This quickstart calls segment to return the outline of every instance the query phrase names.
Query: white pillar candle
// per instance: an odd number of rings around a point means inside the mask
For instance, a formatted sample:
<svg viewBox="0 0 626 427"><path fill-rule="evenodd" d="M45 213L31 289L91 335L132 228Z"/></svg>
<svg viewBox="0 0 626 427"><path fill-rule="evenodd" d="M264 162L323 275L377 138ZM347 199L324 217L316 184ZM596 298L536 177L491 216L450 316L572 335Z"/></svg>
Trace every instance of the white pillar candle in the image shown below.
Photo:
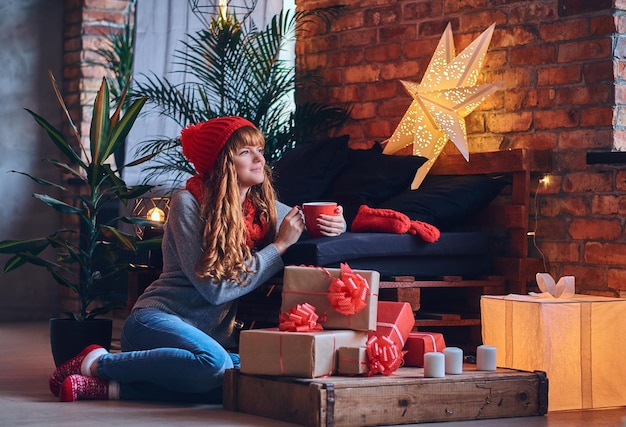
<svg viewBox="0 0 626 427"><path fill-rule="evenodd" d="M445 357L443 353L437 352L428 352L424 354L424 377L435 378L441 378L445 376Z"/></svg>
<svg viewBox="0 0 626 427"><path fill-rule="evenodd" d="M492 346L482 345L477 347L477 359L476 357L477 370L486 371L496 371L496 348Z"/></svg>
<svg viewBox="0 0 626 427"><path fill-rule="evenodd" d="M463 358L463 353L462 349L455 347L446 347L442 352L445 358L445 374L462 374Z"/></svg>

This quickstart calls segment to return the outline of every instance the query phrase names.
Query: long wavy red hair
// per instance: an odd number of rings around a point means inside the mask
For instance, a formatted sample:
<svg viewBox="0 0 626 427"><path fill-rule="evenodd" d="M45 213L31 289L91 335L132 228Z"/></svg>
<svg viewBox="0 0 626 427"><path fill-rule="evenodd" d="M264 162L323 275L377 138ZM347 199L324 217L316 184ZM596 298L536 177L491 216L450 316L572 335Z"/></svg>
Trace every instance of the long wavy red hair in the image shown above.
<svg viewBox="0 0 626 427"><path fill-rule="evenodd" d="M263 134L257 129L252 127L243 127L234 132L218 156L211 172L204 177L204 201L201 207L201 215L205 222L203 233L204 252L196 265L196 276L203 279L210 278L215 284L225 280L234 281L246 286L248 275L254 272L250 261L254 255L253 250L246 243L246 230L236 171L233 162L234 154L244 146L264 147L265 142ZM255 207L259 215L267 220L268 231L259 247L264 247L275 240L277 223L276 196L271 177L271 169L266 165L264 183L251 187L247 196Z"/></svg>

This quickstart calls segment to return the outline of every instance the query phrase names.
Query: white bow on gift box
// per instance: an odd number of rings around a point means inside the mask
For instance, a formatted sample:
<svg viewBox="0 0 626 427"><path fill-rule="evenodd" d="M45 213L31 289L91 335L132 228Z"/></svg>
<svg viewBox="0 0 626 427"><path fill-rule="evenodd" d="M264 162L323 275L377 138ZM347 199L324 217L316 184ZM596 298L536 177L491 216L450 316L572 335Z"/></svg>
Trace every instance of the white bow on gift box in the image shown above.
<svg viewBox="0 0 626 427"><path fill-rule="evenodd" d="M536 277L537 282L539 289L543 292L539 293L530 292L529 294L533 296L552 298L569 298L575 295L575 280L574 276L562 276L557 283L549 273L537 273Z"/></svg>

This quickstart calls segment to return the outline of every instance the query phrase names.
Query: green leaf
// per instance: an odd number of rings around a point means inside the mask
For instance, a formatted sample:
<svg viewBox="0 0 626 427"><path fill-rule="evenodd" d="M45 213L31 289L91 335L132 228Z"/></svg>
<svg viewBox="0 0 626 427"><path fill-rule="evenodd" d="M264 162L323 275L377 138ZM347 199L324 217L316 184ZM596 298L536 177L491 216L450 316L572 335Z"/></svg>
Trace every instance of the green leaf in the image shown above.
<svg viewBox="0 0 626 427"><path fill-rule="evenodd" d="M45 129L48 134L55 145L67 156L74 161L78 163L81 167L86 168L86 164L84 162L80 157L80 155L75 152L68 143L62 133L54 127L45 119L32 111L28 109L25 109L35 120L41 127Z"/></svg>
<svg viewBox="0 0 626 427"><path fill-rule="evenodd" d="M67 287L71 289L76 293L79 294L79 289L76 284L57 272L53 270L50 270L50 272L55 281L61 285Z"/></svg>
<svg viewBox="0 0 626 427"><path fill-rule="evenodd" d="M124 249L133 251L137 251L135 240L133 236L123 233L115 228L110 226L105 225L101 225L100 227L104 235L109 239L116 242Z"/></svg>
<svg viewBox="0 0 626 427"><path fill-rule="evenodd" d="M139 185L137 186L127 187L124 192L120 192L118 197L125 199L135 199L153 190L156 187L152 185Z"/></svg>
<svg viewBox="0 0 626 427"><path fill-rule="evenodd" d="M108 137L107 146L104 155L111 155L125 140L132 127L148 98L146 97L142 97L131 104L120 121L116 123Z"/></svg>
<svg viewBox="0 0 626 427"><path fill-rule="evenodd" d="M109 92L108 82L103 77L101 85L94 102L90 131L90 145L92 161L95 165L102 165L108 156L106 156L110 121L109 116L110 111ZM99 168L95 168L96 176Z"/></svg>
<svg viewBox="0 0 626 427"><path fill-rule="evenodd" d="M18 254L17 253L16 257L20 257L25 262L35 265L48 268L49 269L57 269L61 266L53 262L45 259L33 254L26 252L22 252Z"/></svg>
<svg viewBox="0 0 626 427"><path fill-rule="evenodd" d="M159 154L158 151L157 153L153 153L139 158L123 166L123 168L135 166L146 162L150 160Z"/></svg>
<svg viewBox="0 0 626 427"><path fill-rule="evenodd" d="M13 170L9 172L16 173L17 173L28 177L37 183L41 185L47 186L51 186L59 189L63 191L67 191L67 189L63 186L43 179L35 177L27 173Z"/></svg>
<svg viewBox="0 0 626 427"><path fill-rule="evenodd" d="M34 193L33 197L42 201L56 210L62 213L75 214L83 214L83 209L77 208L59 200L44 194Z"/></svg>
<svg viewBox="0 0 626 427"><path fill-rule="evenodd" d="M72 133L76 139L76 143L79 148L84 152L84 148L82 144L81 138L76 126L73 121L70 114L68 109L64 101L53 74L51 70L48 70L48 72L52 86L58 101L63 110L67 120L69 126ZM84 164L80 160L79 163L84 170ZM79 159L81 154L78 154Z"/></svg>
<svg viewBox="0 0 626 427"><path fill-rule="evenodd" d="M3 272L6 273L10 272L27 263L26 259L25 259L18 254L8 260L3 269Z"/></svg>
<svg viewBox="0 0 626 427"><path fill-rule="evenodd" d="M144 217L126 217L117 218L123 222L139 226L144 227L163 228L163 224L158 222L152 221Z"/></svg>
<svg viewBox="0 0 626 427"><path fill-rule="evenodd" d="M48 239L44 238L36 238L38 239L16 240L5 240L0 242L0 253L11 254L28 251L30 252L39 253L48 246Z"/></svg>
<svg viewBox="0 0 626 427"><path fill-rule="evenodd" d="M86 181L85 176L77 170L65 163L56 160L50 159L44 159L48 162L52 164L59 170L63 173L66 173L82 181Z"/></svg>

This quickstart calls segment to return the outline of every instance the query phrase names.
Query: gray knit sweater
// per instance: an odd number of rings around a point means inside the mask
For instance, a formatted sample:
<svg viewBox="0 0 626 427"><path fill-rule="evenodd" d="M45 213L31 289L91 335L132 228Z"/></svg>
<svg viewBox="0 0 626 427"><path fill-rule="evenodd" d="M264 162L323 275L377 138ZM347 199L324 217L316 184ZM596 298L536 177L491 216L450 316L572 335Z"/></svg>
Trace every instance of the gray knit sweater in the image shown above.
<svg viewBox="0 0 626 427"><path fill-rule="evenodd" d="M285 266L275 246L271 244L255 253L250 261L256 273L249 275L249 284L243 287L237 283L225 281L214 285L208 280L199 280L194 273L196 264L202 254L202 238L203 223L200 217L200 206L192 194L186 190L180 190L172 197L168 219L165 227L162 245L163 259L163 271L159 278L151 284L139 298L133 310L149 307L156 308L178 316L183 320L199 328L225 346L233 345L233 334L237 303L237 298L249 293L272 277ZM278 221L279 225L289 211L289 207L277 201Z"/></svg>

